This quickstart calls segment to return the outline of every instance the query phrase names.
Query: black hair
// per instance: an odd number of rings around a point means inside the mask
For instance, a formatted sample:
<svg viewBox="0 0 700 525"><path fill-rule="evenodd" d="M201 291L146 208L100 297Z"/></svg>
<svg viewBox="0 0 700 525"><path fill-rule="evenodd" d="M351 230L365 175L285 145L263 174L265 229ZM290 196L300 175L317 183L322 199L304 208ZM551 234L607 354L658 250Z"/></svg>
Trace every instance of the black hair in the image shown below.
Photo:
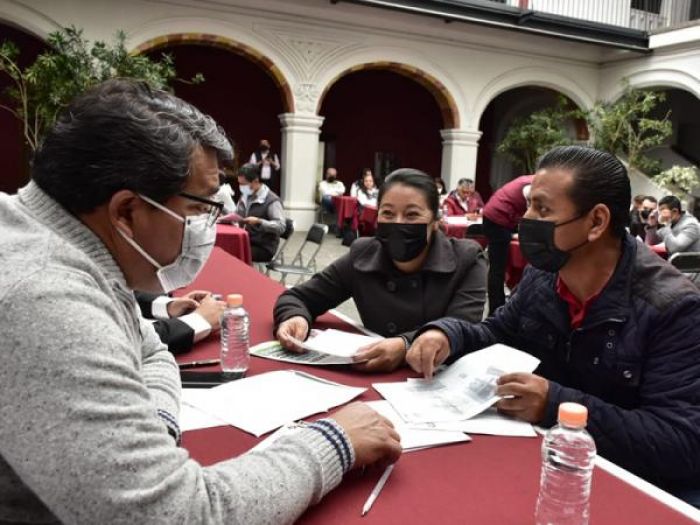
<svg viewBox="0 0 700 525"><path fill-rule="evenodd" d="M436 185L439 183L442 187L442 190L438 194L443 195L447 194L447 188L445 183L442 178L437 177L433 179L433 180Z"/></svg>
<svg viewBox="0 0 700 525"><path fill-rule="evenodd" d="M424 195L429 208L432 212L434 217L438 217L439 197L435 183L433 179L425 173L419 170L408 168L403 168L394 171L388 175L380 189L378 196L378 203L381 204L383 197L392 186L399 184L411 187L417 190Z"/></svg>
<svg viewBox="0 0 700 525"><path fill-rule="evenodd" d="M639 195L635 195L633 198L633 202L636 204L640 204L644 201L643 200L647 198L645 195L641 195L641 194Z"/></svg>
<svg viewBox="0 0 700 525"><path fill-rule="evenodd" d="M623 164L612 154L588 147L574 145L556 147L543 155L539 162L537 170L548 168L558 168L570 171L573 175L573 182L569 190L569 196L580 214L588 212L598 204L604 204L610 211L610 227L613 235L622 238L625 233L625 228L629 223L629 204L631 200L631 189L627 171Z"/></svg>
<svg viewBox="0 0 700 525"><path fill-rule="evenodd" d="M658 203L656 197L652 196L645 196L644 195L643 200L648 200L654 203Z"/></svg>
<svg viewBox="0 0 700 525"><path fill-rule="evenodd" d="M198 145L214 149L220 162L233 158L233 148L223 131L212 118L202 113L193 106L165 91L153 90L144 82L124 79L111 79L96 86L74 99L59 116L52 128L48 130L34 157L32 168L32 177L38 186L72 214L88 213L106 202L117 192L126 189L143 194L160 203L180 192L185 185L190 170L193 151Z"/></svg>
<svg viewBox="0 0 700 525"><path fill-rule="evenodd" d="M251 183L261 178L261 173L260 166L256 164L251 163L247 163L240 167L238 172L238 176L244 177L247 182Z"/></svg>
<svg viewBox="0 0 700 525"><path fill-rule="evenodd" d="M682 214L682 205L680 200L678 197L671 195L664 197L658 201L658 207L665 206L670 210L677 209Z"/></svg>

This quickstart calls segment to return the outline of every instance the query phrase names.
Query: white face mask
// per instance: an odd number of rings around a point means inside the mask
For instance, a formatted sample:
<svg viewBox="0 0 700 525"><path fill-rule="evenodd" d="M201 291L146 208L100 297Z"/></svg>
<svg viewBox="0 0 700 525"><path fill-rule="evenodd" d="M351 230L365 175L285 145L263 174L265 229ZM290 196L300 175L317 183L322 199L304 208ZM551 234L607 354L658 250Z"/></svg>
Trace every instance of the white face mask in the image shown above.
<svg viewBox="0 0 700 525"><path fill-rule="evenodd" d="M252 195L253 191L250 185L239 185L239 188L242 196L244 196L248 197Z"/></svg>
<svg viewBox="0 0 700 525"><path fill-rule="evenodd" d="M168 292L189 285L195 278L207 260L215 243L216 237L216 223L208 224L210 219L209 214L202 214L193 216L183 217L162 205L145 196L139 194L140 198L183 223L184 227L181 251L177 258L171 263L164 266L159 263L131 238L119 229L117 230L127 242L157 269L157 276L164 292Z"/></svg>

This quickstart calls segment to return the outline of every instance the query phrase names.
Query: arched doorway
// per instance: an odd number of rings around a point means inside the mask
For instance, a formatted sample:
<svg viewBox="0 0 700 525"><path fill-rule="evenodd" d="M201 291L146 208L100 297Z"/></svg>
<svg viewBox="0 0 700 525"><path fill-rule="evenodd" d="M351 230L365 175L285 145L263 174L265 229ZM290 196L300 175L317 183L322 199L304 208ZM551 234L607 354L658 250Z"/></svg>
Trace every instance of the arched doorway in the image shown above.
<svg viewBox="0 0 700 525"><path fill-rule="evenodd" d="M199 72L205 77L205 83L193 84L177 81L173 84L175 94L212 116L224 129L234 143L237 161L240 165L248 161L251 154L256 150L261 139L269 140L273 151L281 157L281 135L278 115L293 111L293 101L289 87L277 68L265 57L245 46L223 39L212 37L196 39L186 35L175 35L139 46L137 50L155 58L166 52L173 56L178 78L188 80ZM280 182L277 178L271 185L276 194L280 192Z"/></svg>
<svg viewBox="0 0 700 525"><path fill-rule="evenodd" d="M0 157L2 161L3 168L0 174L0 192L15 193L19 187L23 186L30 179L29 163L31 156L31 152L25 141L21 123L16 117L6 110L0 108ZM20 50L19 63L21 67L25 67L33 63L37 56L46 49L46 44L39 38L14 26L0 22L0 41L13 41ZM0 106L8 106L9 100L5 94L6 89L14 83L5 75L0 73Z"/></svg>
<svg viewBox="0 0 700 525"><path fill-rule="evenodd" d="M321 136L324 147L324 166L336 166L342 180L348 185L358 178L362 168L369 167L381 178L398 167L413 167L424 171L435 177L440 175L442 148L440 130L459 127L459 116L454 101L442 84L424 73L400 64L384 63L358 66L339 75L326 89L319 102L319 114L325 118Z"/></svg>
<svg viewBox="0 0 700 525"><path fill-rule="evenodd" d="M564 96L569 107L576 108L575 103L561 93L552 89L536 86L524 86L502 92L490 102L482 114L479 123L479 129L482 133L477 158L477 172L476 183L477 189L485 199L501 186L516 177L524 174L504 155L497 151L498 146L505 136L514 120L540 110L558 105L560 97ZM567 132L572 140L588 140L588 131L585 122L581 120L568 122Z"/></svg>

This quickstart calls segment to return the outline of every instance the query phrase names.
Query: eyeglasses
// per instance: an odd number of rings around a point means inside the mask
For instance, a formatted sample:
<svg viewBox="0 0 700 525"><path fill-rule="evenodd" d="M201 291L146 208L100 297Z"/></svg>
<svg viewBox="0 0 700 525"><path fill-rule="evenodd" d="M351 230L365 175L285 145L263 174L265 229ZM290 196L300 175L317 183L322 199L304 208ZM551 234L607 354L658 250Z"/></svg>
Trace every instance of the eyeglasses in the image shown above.
<svg viewBox="0 0 700 525"><path fill-rule="evenodd" d="M208 215L207 226L212 226L222 214L224 205L223 203L218 201L191 194L186 192L180 192L179 195L186 198L209 206Z"/></svg>

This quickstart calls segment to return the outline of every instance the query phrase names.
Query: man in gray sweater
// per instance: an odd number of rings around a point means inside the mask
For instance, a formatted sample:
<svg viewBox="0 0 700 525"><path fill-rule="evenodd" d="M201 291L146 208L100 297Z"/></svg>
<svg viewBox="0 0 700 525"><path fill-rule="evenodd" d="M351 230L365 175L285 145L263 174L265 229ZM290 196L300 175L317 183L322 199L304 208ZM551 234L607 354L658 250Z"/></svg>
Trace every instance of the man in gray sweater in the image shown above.
<svg viewBox="0 0 700 525"><path fill-rule="evenodd" d="M354 404L279 441L267 449L204 468L177 447L180 383L176 364L149 324L140 317L132 290L162 291L187 284L204 263L213 243L212 231L221 205L209 199L218 189L218 163L232 155L232 147L212 119L176 97L127 80L112 80L76 99L46 136L33 161L33 180L15 196L0 194L0 327L2 332L0 382L0 523L289 523L338 484L346 470L378 461L393 462L400 456L399 438L389 422L362 404Z"/></svg>
<svg viewBox="0 0 700 525"><path fill-rule="evenodd" d="M658 203L658 219L656 214L650 214L646 228L646 243L653 245L663 243L667 251L671 255L682 252L700 252L700 224L696 218L683 210L680 200L676 197L671 195L662 198Z"/></svg>

